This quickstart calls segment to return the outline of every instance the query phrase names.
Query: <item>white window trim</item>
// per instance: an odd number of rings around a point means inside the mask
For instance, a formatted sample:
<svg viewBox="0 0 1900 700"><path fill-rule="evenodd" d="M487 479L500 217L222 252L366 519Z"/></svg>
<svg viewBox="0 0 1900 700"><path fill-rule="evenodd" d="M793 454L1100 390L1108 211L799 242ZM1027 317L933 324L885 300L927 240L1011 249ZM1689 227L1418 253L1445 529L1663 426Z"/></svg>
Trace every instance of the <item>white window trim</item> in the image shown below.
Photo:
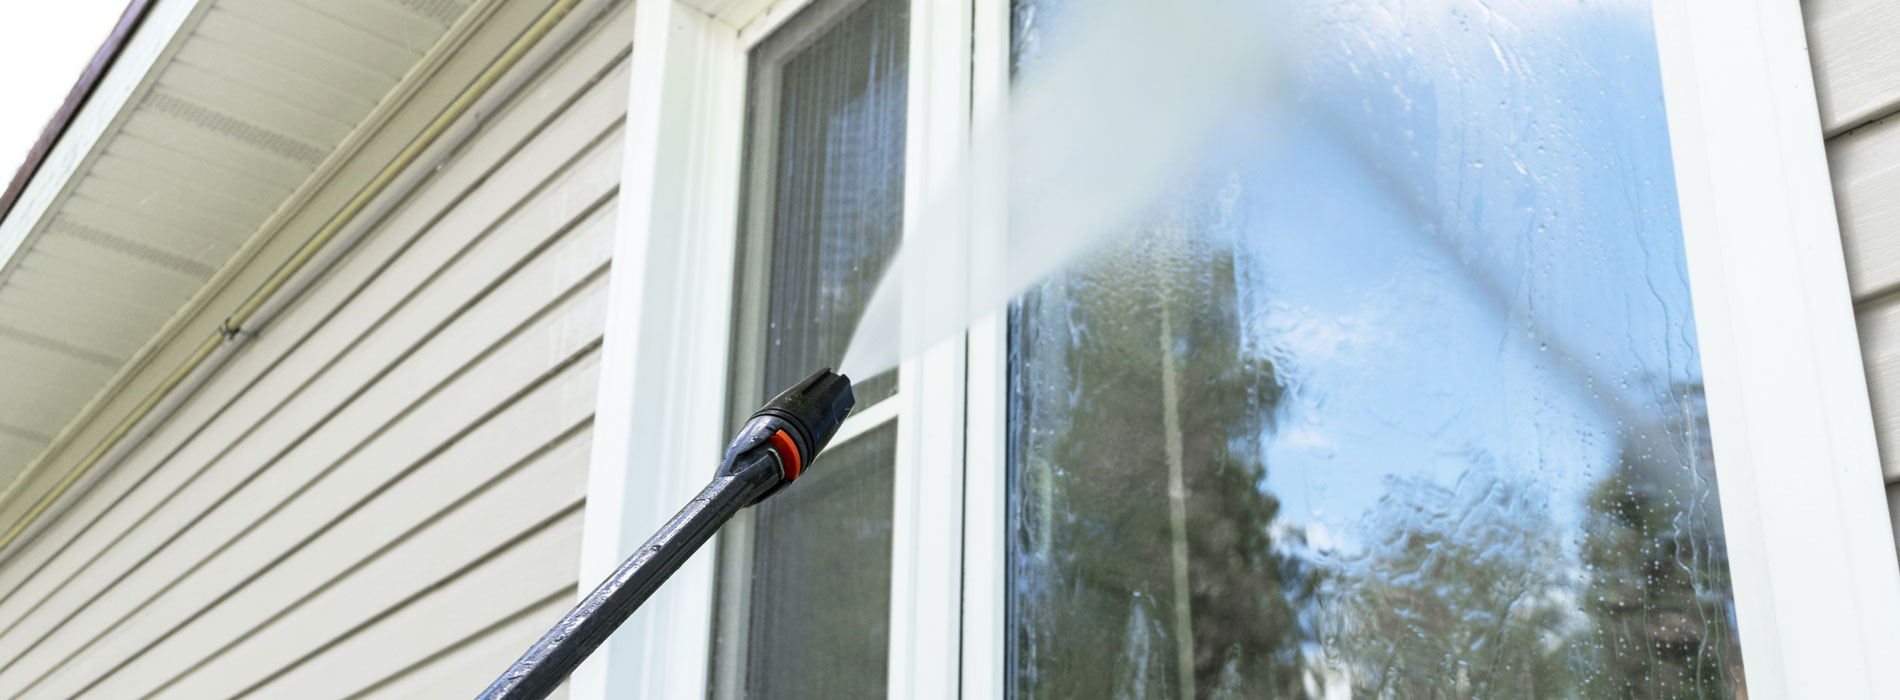
<svg viewBox="0 0 1900 700"><path fill-rule="evenodd" d="M1798 5L1765 0L1655 0L1655 23L1746 672L1751 698L1871 697L1900 687L1900 583ZM580 585L588 590L705 482L722 435L747 50L809 1L644 0L638 7L625 167ZM1005 690L1007 317L999 312L902 367L894 544L891 697L1001 697ZM916 215L968 148L968 132L1001 113L1008 93L1009 0L913 0L906 217ZM697 555L574 678L574 698L706 696L714 552ZM1003 222L1001 163L976 163L972 221ZM997 241L975 240L969 259L998 264Z"/></svg>
<svg viewBox="0 0 1900 700"><path fill-rule="evenodd" d="M706 279L729 280L733 270L745 65L735 29L675 0L639 0L636 4L626 136L617 225L581 557L579 588L588 592L705 485L716 462L724 413L730 284L701 284ZM570 680L572 698L704 698L714 586L714 552L710 548L686 563Z"/></svg>
<svg viewBox="0 0 1900 700"><path fill-rule="evenodd" d="M589 591L709 480L723 439L743 137L747 51L813 0L787 0L773 4L644 0L637 5L625 156L582 555L580 589ZM860 408L897 414L898 434L894 501L890 697L957 698L961 628L962 517L965 342L956 338L900 365L897 406ZM717 541L695 556L573 676L571 696L585 700L626 697L704 698L708 690ZM912 0L905 201L907 224L955 168L968 143L970 0Z"/></svg>
<svg viewBox="0 0 1900 700"><path fill-rule="evenodd" d="M1756 698L1882 697L1900 691L1900 577L1887 509L1799 4L1769 0L1656 0L1655 21L1728 548L1750 696Z"/></svg>

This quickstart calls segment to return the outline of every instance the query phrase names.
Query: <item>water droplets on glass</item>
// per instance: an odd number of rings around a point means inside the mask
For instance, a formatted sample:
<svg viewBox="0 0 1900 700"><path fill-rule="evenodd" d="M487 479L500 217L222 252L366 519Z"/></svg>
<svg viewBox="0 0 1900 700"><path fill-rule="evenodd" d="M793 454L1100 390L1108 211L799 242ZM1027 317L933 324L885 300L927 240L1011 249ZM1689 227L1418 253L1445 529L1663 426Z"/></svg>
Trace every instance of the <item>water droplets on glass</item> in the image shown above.
<svg viewBox="0 0 1900 700"><path fill-rule="evenodd" d="M1305 44L1294 49L1289 104L1270 138L1241 125L1147 216L1023 298L1012 311L1008 687L1015 698L1745 698L1745 692L1656 54L1646 3L1489 4L1467 0L1299 0L1279 12ZM1013 30L1016 71L1033 72L1041 53L1060 51L1065 23L1089 3L1017 0Z"/></svg>

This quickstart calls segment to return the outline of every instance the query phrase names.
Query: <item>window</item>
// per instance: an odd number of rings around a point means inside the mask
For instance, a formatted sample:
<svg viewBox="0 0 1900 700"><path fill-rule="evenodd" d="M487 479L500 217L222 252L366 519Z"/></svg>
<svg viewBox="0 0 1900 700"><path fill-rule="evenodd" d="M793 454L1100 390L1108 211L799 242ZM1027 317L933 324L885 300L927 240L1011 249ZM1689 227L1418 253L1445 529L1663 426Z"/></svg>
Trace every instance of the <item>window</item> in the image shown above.
<svg viewBox="0 0 1900 700"><path fill-rule="evenodd" d="M909 18L905 0L825 0L811 4L751 50L746 157L735 297L729 406L735 430L771 394L838 360L901 234L904 202ZM825 452L793 489L752 508L723 538L713 691L716 698L815 698L884 696L890 636L895 420L878 427L854 426ZM894 398L895 372L857 380L854 389L860 410Z"/></svg>
<svg viewBox="0 0 1900 700"><path fill-rule="evenodd" d="M1900 592L1804 52L1798 6L1649 0L1502 6L1466 0L1302 0L1261 39L1296 43L1283 139L1227 139L1125 234L1025 295L1012 310L858 385L859 409L808 477L727 528L713 548L685 565L575 679L575 697L1431 697L1880 697L1900 684ZM969 268L995 264L1009 172L971 142L1007 107L1014 64L1028 75L1093 3L1064 0L642 0L637 8L626 157L582 575L596 581L700 488L735 419L789 379L834 360L903 220L914 229L931 191L954 185L974 155Z"/></svg>
<svg viewBox="0 0 1900 700"><path fill-rule="evenodd" d="M1329 0L1300 17L1316 48L1298 58L1285 134L1261 147L1235 137L1131 231L1037 288L1017 305L1011 344L1008 688L1012 697L1283 698L1734 698L1746 693L1656 50L1646 7L1517 9L1481 14L1459 2L1427 2L1399 17L1357 0ZM1036 49L1060 50L1063 14L1087 3L1017 0L1018 70L1036 71Z"/></svg>

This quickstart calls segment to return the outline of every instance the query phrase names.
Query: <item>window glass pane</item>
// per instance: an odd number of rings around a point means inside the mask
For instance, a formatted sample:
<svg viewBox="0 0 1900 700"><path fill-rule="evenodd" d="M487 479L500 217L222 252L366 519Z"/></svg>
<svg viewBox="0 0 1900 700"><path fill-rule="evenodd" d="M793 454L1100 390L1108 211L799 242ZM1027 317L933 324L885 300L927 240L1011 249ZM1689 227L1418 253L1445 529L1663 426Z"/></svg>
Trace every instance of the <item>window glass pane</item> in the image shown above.
<svg viewBox="0 0 1900 700"><path fill-rule="evenodd" d="M762 401L819 368L834 366L902 232L909 6L903 0L818 0L751 51L747 147L736 289L731 411L736 428ZM713 687L714 697L791 698L883 697L889 627L894 422L827 449L796 484L742 515L723 537ZM895 373L853 380L861 409L895 393Z"/></svg>
<svg viewBox="0 0 1900 700"><path fill-rule="evenodd" d="M1239 130L1138 224L1022 298L1012 314L1008 687L1019 698L1746 698L1654 39L1646 3L1490 3L1473 0L1302 0L1266 36L1302 38L1282 94L1290 95L1274 139ZM1032 72L1089 2L1016 0L1015 43L1018 74Z"/></svg>
<svg viewBox="0 0 1900 700"><path fill-rule="evenodd" d="M741 225L748 232L741 271L765 295L752 305L763 311L762 393L771 394L823 367L836 366L872 292L902 237L908 64L908 3L903 0L816 2L755 49L752 56L748 195ZM870 405L895 391L894 377L853 377L861 407Z"/></svg>
<svg viewBox="0 0 1900 700"><path fill-rule="evenodd" d="M893 455L895 450L895 421L847 442L830 447L821 458L821 466L757 507L747 663L747 696L754 698L872 698L886 695L892 524Z"/></svg>

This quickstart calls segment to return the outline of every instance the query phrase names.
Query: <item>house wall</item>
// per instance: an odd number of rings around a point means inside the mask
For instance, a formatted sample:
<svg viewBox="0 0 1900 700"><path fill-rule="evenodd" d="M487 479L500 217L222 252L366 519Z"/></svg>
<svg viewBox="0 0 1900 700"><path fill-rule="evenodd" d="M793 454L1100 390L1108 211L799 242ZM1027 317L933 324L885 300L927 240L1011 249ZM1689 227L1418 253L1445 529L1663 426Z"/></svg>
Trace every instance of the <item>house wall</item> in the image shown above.
<svg viewBox="0 0 1900 700"><path fill-rule="evenodd" d="M1803 6L1848 269L1856 309L1864 360L1894 527L1900 532L1900 113L1900 43L1892 39L1900 33L1900 4L1887 0L1806 0Z"/></svg>
<svg viewBox="0 0 1900 700"><path fill-rule="evenodd" d="M0 694L27 698L106 697L468 698L574 602L588 453L625 112L632 3L626 3L525 90L380 227L45 533L0 568ZM1891 504L1900 525L1900 226L1900 115L1900 56L1900 6L1886 0L1809 0L1804 4Z"/></svg>
<svg viewBox="0 0 1900 700"><path fill-rule="evenodd" d="M0 569L0 696L27 698L109 697L466 698L476 693L574 602L590 436L625 117L632 3L625 3L542 72L376 229L55 523Z"/></svg>

